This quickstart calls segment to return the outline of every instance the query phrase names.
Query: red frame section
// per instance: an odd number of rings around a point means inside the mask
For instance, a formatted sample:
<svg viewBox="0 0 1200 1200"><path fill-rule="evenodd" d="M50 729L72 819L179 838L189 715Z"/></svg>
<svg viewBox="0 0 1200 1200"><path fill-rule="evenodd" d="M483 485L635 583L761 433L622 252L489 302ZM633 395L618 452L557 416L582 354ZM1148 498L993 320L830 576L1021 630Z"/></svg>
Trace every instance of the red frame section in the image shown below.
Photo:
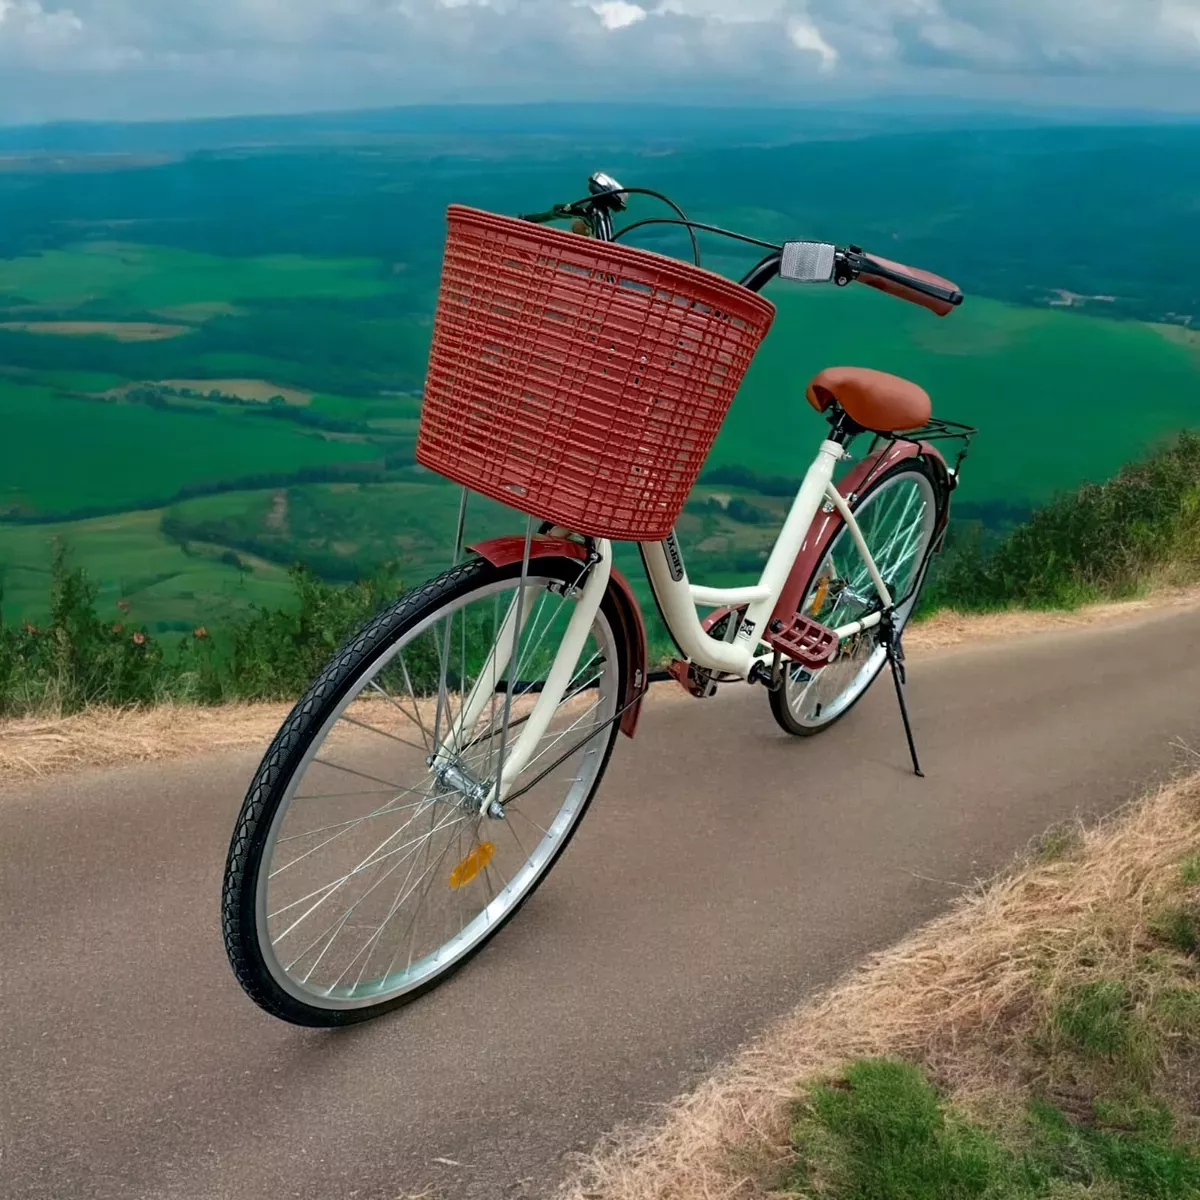
<svg viewBox="0 0 1200 1200"><path fill-rule="evenodd" d="M628 649L631 659L626 665L626 689L621 705L628 705L620 720L620 731L631 739L635 734L640 715L643 694L646 687L648 647L644 621L634 593L626 578L614 567L611 573L610 588L615 590L618 620L623 627L615 631ZM497 568L523 561L526 538L521 535L511 535L488 540L467 547ZM561 557L583 561L587 560L588 550L583 544L567 538L539 535L530 538L530 562L540 558Z"/></svg>
<svg viewBox="0 0 1200 1200"><path fill-rule="evenodd" d="M843 524L841 515L836 510L827 514L819 510L792 568L772 615L772 620L781 620L786 627L792 624L804 597L804 588L828 546ZM927 442L895 441L868 456L848 473L836 486L843 497L849 497L867 484L871 478L910 458L923 456L932 460L936 472L942 476L944 485L949 491L949 473L944 459L936 447ZM934 532L934 545L942 534L948 517L947 505Z"/></svg>

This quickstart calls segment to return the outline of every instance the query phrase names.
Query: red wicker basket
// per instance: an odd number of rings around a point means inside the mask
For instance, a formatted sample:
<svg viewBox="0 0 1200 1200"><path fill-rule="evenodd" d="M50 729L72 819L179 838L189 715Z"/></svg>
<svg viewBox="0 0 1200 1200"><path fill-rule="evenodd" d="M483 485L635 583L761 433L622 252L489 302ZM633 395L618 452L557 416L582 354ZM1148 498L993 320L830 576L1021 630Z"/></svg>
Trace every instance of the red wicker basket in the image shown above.
<svg viewBox="0 0 1200 1200"><path fill-rule="evenodd" d="M648 542L668 536L706 458L737 388L775 313L772 303L719 276L666 257L460 206L452 206L416 452L420 464L493 499L582 534Z"/></svg>

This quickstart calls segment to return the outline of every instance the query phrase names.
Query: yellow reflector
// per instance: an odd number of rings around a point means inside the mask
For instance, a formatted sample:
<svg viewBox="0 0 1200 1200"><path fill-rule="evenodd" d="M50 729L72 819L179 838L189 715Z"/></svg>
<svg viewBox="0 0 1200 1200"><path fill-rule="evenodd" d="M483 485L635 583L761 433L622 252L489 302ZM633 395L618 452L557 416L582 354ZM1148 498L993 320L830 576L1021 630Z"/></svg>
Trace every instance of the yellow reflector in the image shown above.
<svg viewBox="0 0 1200 1200"><path fill-rule="evenodd" d="M494 855L495 847L492 842L484 842L473 848L451 872L449 878L450 887L456 889L472 881L484 868Z"/></svg>
<svg viewBox="0 0 1200 1200"><path fill-rule="evenodd" d="M824 574L819 582L808 610L808 615L814 617L820 611L824 604L828 594L830 585L830 575Z"/></svg>

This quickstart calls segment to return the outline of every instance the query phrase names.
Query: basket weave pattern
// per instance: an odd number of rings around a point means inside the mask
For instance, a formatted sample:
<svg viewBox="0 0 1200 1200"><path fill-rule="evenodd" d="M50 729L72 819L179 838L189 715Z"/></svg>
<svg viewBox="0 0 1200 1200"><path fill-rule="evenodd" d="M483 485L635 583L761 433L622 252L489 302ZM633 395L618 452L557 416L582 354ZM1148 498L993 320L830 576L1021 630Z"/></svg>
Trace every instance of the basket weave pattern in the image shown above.
<svg viewBox="0 0 1200 1200"><path fill-rule="evenodd" d="M733 282L670 258L452 205L416 452L420 464L497 501L586 535L640 541L660 540L669 534L712 446L733 397L774 316L774 305Z"/></svg>

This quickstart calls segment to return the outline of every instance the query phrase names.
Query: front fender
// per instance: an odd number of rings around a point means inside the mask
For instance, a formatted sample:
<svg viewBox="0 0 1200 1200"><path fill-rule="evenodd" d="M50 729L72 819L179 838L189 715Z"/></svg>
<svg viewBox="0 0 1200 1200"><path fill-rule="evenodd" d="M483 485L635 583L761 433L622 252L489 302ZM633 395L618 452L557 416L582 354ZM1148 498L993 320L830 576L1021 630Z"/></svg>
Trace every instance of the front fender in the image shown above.
<svg viewBox="0 0 1200 1200"><path fill-rule="evenodd" d="M624 709L619 726L622 733L631 738L635 735L647 680L648 645L644 622L637 600L629 583L617 569L613 566L609 586L620 627L614 631L629 660L625 665L626 688L621 703ZM491 539L467 547L494 566L500 567L523 561L526 539L522 534ZM530 562L540 558L563 557L583 561L587 559L588 549L580 543L567 538L538 535L530 539Z"/></svg>

